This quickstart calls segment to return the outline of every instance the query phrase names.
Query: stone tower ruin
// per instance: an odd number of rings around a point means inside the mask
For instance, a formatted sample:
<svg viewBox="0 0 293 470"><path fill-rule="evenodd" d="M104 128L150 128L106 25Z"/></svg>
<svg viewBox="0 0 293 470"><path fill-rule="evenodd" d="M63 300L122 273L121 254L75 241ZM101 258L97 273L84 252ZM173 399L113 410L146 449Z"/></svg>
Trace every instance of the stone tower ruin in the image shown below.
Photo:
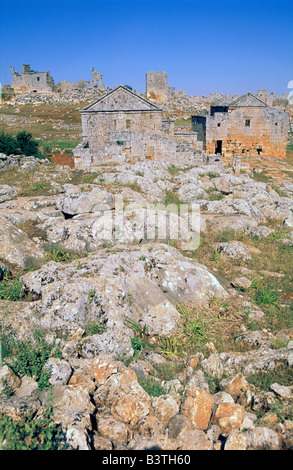
<svg viewBox="0 0 293 470"><path fill-rule="evenodd" d="M101 73L94 70L94 67L91 67L92 81L92 86L96 87L100 89L104 89L105 88L102 80L102 76L103 76Z"/></svg>
<svg viewBox="0 0 293 470"><path fill-rule="evenodd" d="M162 102L166 100L168 96L168 74L165 72L146 72L146 90L147 98Z"/></svg>
<svg viewBox="0 0 293 470"><path fill-rule="evenodd" d="M38 72L31 69L29 64L23 64L22 69L22 73L15 71L13 66L11 66L12 80L12 87L15 93L24 93L33 91L36 92L43 92L41 93L52 92L54 89L54 80L50 75L49 71L42 72Z"/></svg>

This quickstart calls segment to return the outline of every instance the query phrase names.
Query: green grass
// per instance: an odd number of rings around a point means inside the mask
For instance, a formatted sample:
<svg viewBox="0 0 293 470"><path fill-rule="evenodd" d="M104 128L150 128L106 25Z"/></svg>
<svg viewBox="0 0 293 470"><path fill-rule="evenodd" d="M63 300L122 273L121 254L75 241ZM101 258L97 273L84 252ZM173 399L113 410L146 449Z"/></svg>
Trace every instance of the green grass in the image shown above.
<svg viewBox="0 0 293 470"><path fill-rule="evenodd" d="M291 386L293 382L293 367L285 364L278 364L274 369L269 371L269 373L266 371L261 371L247 377L248 382L255 386L258 390L262 390L267 392L270 391L270 387L273 383L277 383L283 386Z"/></svg>
<svg viewBox="0 0 293 470"><path fill-rule="evenodd" d="M60 151L60 153L67 153L77 146L80 141L80 139L72 139L65 137L65 138L61 136L60 137L59 139L53 138L48 137L47 139L39 140L39 145L43 152L47 154L49 154L56 153L56 149Z"/></svg>
<svg viewBox="0 0 293 470"><path fill-rule="evenodd" d="M3 131L12 135L20 131L26 131L32 134L33 139L37 140L40 148L46 155L58 151L62 153L67 150L70 151L80 142L81 136L81 120L80 111L89 101L83 103L73 104L52 104L46 103L36 106L27 104L21 106L18 113L14 110L18 107L7 104L1 107L1 114L5 114L8 118L11 115L16 120L9 122L2 122L1 126ZM26 118L26 122L22 122L22 118ZM60 123L61 127L55 125ZM68 128L71 124L73 128ZM62 127L63 123L66 126Z"/></svg>
<svg viewBox="0 0 293 470"><path fill-rule="evenodd" d="M171 360L161 364L155 366L156 372L156 376L162 381L169 381L173 380L176 376L178 374L184 371L185 367L184 362L183 362Z"/></svg>
<svg viewBox="0 0 293 470"><path fill-rule="evenodd" d="M213 189L208 189L207 192L209 196L209 200L211 201L222 200L224 198L223 194Z"/></svg>
<svg viewBox="0 0 293 470"><path fill-rule="evenodd" d="M254 180L258 182L262 182L267 183L265 182L269 182L273 179L269 176L268 177L264 171L263 172L257 173L258 172L253 172L252 176Z"/></svg>
<svg viewBox="0 0 293 470"><path fill-rule="evenodd" d="M171 176L177 176L181 171L181 169L176 167L173 163L172 165L170 165L167 169L167 170Z"/></svg>
<svg viewBox="0 0 293 470"><path fill-rule="evenodd" d="M262 286L257 286L253 287L255 291L252 295L252 298L255 303L260 306L270 305L272 304L276 304L279 299L280 296L276 289L273 288L269 285L260 285Z"/></svg>
<svg viewBox="0 0 293 470"><path fill-rule="evenodd" d="M129 326L129 327L133 329L135 335L130 337L132 347L134 351L134 357L136 358L140 356L142 352L146 349L151 348L151 346L149 342L148 333L146 326L147 325L141 326L135 321L130 318L126 318L126 322ZM130 306L132 302L132 294L128 292L128 300Z"/></svg>
<svg viewBox="0 0 293 470"><path fill-rule="evenodd" d="M93 320L87 324L85 331L85 336L90 336L98 334L101 334L105 332L105 327L98 321Z"/></svg>
<svg viewBox="0 0 293 470"><path fill-rule="evenodd" d="M44 366L47 361L50 357L56 357L61 359L60 351L56 348L54 344L47 344L42 335L36 331L32 340L18 341L12 336L8 336L2 333L1 340L5 345L2 351L3 361L9 365L16 375L20 376L20 377L24 375L32 377L38 384L38 388L41 390L49 386L49 381L50 373Z"/></svg>
<svg viewBox="0 0 293 470"><path fill-rule="evenodd" d="M93 184L94 180L99 176L99 173L93 172L94 173L85 174L82 178L82 183L84 183Z"/></svg>
<svg viewBox="0 0 293 470"><path fill-rule="evenodd" d="M54 261L60 263L67 263L80 258L84 257L84 254L78 252L66 250L65 248L61 247L57 247L49 245L44 245L44 249L46 253L46 263L50 261Z"/></svg>
<svg viewBox="0 0 293 470"><path fill-rule="evenodd" d="M141 386L147 393L150 397L158 397L167 393L167 389L163 386L162 386L160 381L153 377L148 377L143 380L142 379L138 379L138 381Z"/></svg>
<svg viewBox="0 0 293 470"><path fill-rule="evenodd" d="M127 187L131 189L131 190L136 192L141 193L142 191L141 187L136 182L134 183L128 183L120 185L123 187ZM102 177L100 181L102 183L104 179Z"/></svg>
<svg viewBox="0 0 293 470"><path fill-rule="evenodd" d="M0 281L0 299L2 300L17 301L22 300L25 296L24 287L23 289L23 284L20 282L18 277L14 279L12 278L7 277Z"/></svg>
<svg viewBox="0 0 293 470"><path fill-rule="evenodd" d="M180 205L184 203L180 200L180 199L177 194L171 191L166 191L164 200L162 202L163 205L168 206L173 206L173 205L177 207L178 213L180 213Z"/></svg>
<svg viewBox="0 0 293 470"><path fill-rule="evenodd" d="M64 442L62 436L62 430L61 425L56 425L52 419L53 411L51 406L46 406L45 410L42 418L35 419L31 416L16 422L6 415L1 415L0 422L0 446L1 450L66 450L67 447Z"/></svg>
<svg viewBox="0 0 293 470"><path fill-rule="evenodd" d="M35 237L40 239L44 241L47 241L47 235L46 231L42 229L38 226L38 222L30 219L23 222L18 223L17 226L18 228L27 234L29 238L33 238Z"/></svg>
<svg viewBox="0 0 293 470"><path fill-rule="evenodd" d="M44 195L48 194L48 190L49 190L51 186L50 183L46 182L41 182L37 181L28 186L23 188L20 194L22 196L27 196L36 195L34 196L40 195Z"/></svg>

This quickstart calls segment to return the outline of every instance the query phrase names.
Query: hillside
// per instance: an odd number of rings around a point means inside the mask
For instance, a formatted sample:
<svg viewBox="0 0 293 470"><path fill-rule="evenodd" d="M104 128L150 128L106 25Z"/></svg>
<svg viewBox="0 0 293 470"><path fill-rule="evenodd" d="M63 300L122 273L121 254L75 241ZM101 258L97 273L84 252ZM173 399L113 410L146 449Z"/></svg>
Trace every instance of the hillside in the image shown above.
<svg viewBox="0 0 293 470"><path fill-rule="evenodd" d="M231 161L209 158L201 151L195 164L150 161L128 164L102 163L87 170L74 169L71 151L81 138L80 110L90 101L72 103L2 104L0 108L1 130L13 134L21 130L29 131L50 160L0 154L0 317L2 352L0 371L0 449L29 448L111 450L142 450L155 446L164 450L293 450L292 372L293 360L293 151L290 143L286 162L263 158L245 158L246 168L236 174ZM189 125L178 111L177 125ZM191 212L191 202L197 205L200 216ZM181 205L188 206L189 213L180 212ZM24 422L29 435L23 433Z"/></svg>

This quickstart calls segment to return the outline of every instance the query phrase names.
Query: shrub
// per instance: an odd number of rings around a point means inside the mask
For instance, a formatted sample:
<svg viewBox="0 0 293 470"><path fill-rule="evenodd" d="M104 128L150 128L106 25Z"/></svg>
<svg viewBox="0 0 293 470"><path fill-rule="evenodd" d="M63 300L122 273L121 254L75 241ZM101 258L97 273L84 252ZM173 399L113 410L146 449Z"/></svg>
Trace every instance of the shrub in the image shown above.
<svg viewBox="0 0 293 470"><path fill-rule="evenodd" d="M63 443L61 426L55 424L52 418L52 409L49 405L45 410L44 416L41 418L35 419L31 416L16 422L6 415L2 415L0 421L0 442L1 450L65 450L67 446Z"/></svg>
<svg viewBox="0 0 293 470"><path fill-rule="evenodd" d="M10 135L5 135L3 131L0 134L0 151L1 153L5 153L6 155L15 154L17 153L17 143L15 139Z"/></svg>
<svg viewBox="0 0 293 470"><path fill-rule="evenodd" d="M41 159L46 157L39 151L38 144L39 143L32 139L32 134L25 131L20 132L14 137L8 134L6 134L2 131L0 134L0 152L8 155L15 154L17 155L34 156Z"/></svg>
<svg viewBox="0 0 293 470"><path fill-rule="evenodd" d="M17 341L11 336L9 339L5 338L6 350L6 354L9 358L9 361L5 361L17 375L21 376L26 375L32 377L38 384L39 391L44 389L44 388L49 386L49 380L50 372L43 367L50 357L57 357L61 358L61 355L58 349L56 349L54 344L50 345L46 343L44 339L40 333L35 333L34 337L35 341L29 340L23 342Z"/></svg>

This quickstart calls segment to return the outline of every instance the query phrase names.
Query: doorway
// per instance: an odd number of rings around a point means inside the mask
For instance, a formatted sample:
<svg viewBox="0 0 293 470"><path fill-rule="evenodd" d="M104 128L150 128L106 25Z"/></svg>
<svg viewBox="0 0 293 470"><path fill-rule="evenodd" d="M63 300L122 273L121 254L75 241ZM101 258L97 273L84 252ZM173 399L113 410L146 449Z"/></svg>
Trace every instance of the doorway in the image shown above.
<svg viewBox="0 0 293 470"><path fill-rule="evenodd" d="M216 141L215 150L215 154L222 154L222 140L218 140Z"/></svg>

